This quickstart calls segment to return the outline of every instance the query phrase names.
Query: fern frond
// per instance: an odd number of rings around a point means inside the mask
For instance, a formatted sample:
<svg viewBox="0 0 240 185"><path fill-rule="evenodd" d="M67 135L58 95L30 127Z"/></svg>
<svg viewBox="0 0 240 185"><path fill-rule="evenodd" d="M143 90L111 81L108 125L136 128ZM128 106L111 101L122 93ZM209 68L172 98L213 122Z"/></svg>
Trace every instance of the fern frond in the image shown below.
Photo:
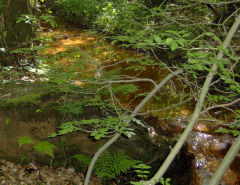
<svg viewBox="0 0 240 185"><path fill-rule="evenodd" d="M108 179L117 178L115 177L121 174L119 173L125 173L139 162L139 161L131 159L125 152L117 152L113 154L107 151L97 160L95 167L95 171L97 175L98 175L102 178Z"/></svg>
<svg viewBox="0 0 240 185"><path fill-rule="evenodd" d="M116 154L115 152L113 158L114 162L113 166L116 174L119 175L120 175L121 171L123 173L127 173L127 171L137 164L139 161L131 159L125 152L117 152Z"/></svg>
<svg viewBox="0 0 240 185"><path fill-rule="evenodd" d="M78 160L77 161L85 165L89 166L91 161L91 158L89 156L82 154L77 154L72 157Z"/></svg>
<svg viewBox="0 0 240 185"><path fill-rule="evenodd" d="M94 169L95 173L103 179L113 179L115 178L122 173L127 173L127 171L134 167L138 163L141 161L131 159L126 153L122 151L118 152L112 153L106 150L99 158L96 163L94 167ZM90 165L91 159L89 156L82 154L77 154L72 157L78 160L77 161L85 165Z"/></svg>
<svg viewBox="0 0 240 185"><path fill-rule="evenodd" d="M95 173L101 177L101 178L106 179L112 179L116 177L114 172L113 163L113 158L112 154L109 151L105 151L101 157L100 156L94 167Z"/></svg>

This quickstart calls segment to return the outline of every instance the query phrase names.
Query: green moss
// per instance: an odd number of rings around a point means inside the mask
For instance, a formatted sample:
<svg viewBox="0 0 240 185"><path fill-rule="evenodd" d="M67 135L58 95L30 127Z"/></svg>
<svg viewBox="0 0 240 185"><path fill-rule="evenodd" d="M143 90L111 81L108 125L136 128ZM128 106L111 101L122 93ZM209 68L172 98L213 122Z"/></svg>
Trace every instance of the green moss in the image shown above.
<svg viewBox="0 0 240 185"><path fill-rule="evenodd" d="M40 99L42 95L43 94L29 94L27 95L16 97L9 99L8 99L1 103L3 105L1 106L6 106L10 105L15 106L22 104L32 104L37 105L41 103L41 99Z"/></svg>

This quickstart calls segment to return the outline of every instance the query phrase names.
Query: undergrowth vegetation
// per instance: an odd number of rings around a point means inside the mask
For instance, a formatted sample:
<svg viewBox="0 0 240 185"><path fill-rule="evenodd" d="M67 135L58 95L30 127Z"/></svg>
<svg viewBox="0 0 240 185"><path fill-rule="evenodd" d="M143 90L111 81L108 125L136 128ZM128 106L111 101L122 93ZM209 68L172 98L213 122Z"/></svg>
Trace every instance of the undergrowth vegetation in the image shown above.
<svg viewBox="0 0 240 185"><path fill-rule="evenodd" d="M122 173L126 173L138 163L141 161L134 160L132 159L124 152L119 151L119 152L112 153L106 150L99 159L94 167L94 169L95 173L101 177L101 178L106 180L113 179L114 179ZM89 156L82 154L77 154L73 156L79 162L85 165L89 166L91 161L91 159Z"/></svg>
<svg viewBox="0 0 240 185"><path fill-rule="evenodd" d="M239 59L239 31L234 35L232 44L229 50L223 41L239 10L239 2L226 3L220 0L216 7L215 1L209 1L205 3L199 0L192 1L180 0L169 1L139 0L58 0L54 3L54 13L79 26L96 30L112 43L122 47L126 47L140 51L147 56L140 59L124 59L115 63L107 61L104 65L97 63L94 56L76 47L69 47L65 53L56 53L51 55L47 52L51 43L58 38L54 36L44 36L40 34L30 42L31 47L14 49L10 53L26 57L18 60L18 67L35 74L44 84L44 89L50 93L59 95L57 99L57 110L63 118L56 133L51 134L49 138L65 135L77 131L87 132L94 140L114 138L101 147L91 161L89 156L78 154L72 156L80 162L89 166L85 184L88 184L92 170L103 179L113 179L133 168L141 181L131 183L138 185L150 182L144 182L148 176L150 167L130 157L123 151L112 153L106 150L120 135L130 138L135 135L135 130L132 126L133 121L139 126L146 127L140 119L134 118L138 114L143 115L160 111L152 107L146 111L143 107L149 99L153 98L158 104L168 105L161 110L170 110L187 102L197 102L202 91L205 78L214 77L210 85L210 81L206 91L207 99L202 102L204 108L203 113L199 110L197 117L201 114L205 117L215 119L211 114L211 110L222 108L232 113L231 118L223 121L232 121L231 125L216 132L229 133L239 137L240 72ZM30 144L38 152L46 154L53 158L55 146L45 140L35 144L34 140L28 137L22 137L18 141L21 148L24 144ZM55 26L51 10L48 13L39 17L25 14L18 18L17 23L23 22L33 25L43 31L39 20L49 24ZM38 105L42 97L41 93L32 93L27 95L6 99L7 104L17 105L23 102ZM163 68L168 71L162 82L148 78L141 78L140 74L144 72L148 66L159 71ZM102 118L86 119L78 118L83 114L86 107L98 107L102 114ZM148 82L154 87L153 91L146 89L142 92L137 83ZM169 184L170 179L161 178L151 179L151 183ZM130 100L123 106L119 97ZM179 80L167 83L175 74ZM133 105L134 109L128 105L136 99L139 104ZM116 66L120 63L131 64L123 67ZM131 71L133 75L124 75L126 70ZM159 99L160 94L168 96L164 99ZM176 82L180 84L182 91L178 92L180 88ZM37 109L40 113L44 106ZM0 85L7 85L4 81ZM221 20L217 17L222 14ZM4 75L9 72L5 69ZM159 94L155 94L161 88ZM167 99L171 97L173 101Z"/></svg>

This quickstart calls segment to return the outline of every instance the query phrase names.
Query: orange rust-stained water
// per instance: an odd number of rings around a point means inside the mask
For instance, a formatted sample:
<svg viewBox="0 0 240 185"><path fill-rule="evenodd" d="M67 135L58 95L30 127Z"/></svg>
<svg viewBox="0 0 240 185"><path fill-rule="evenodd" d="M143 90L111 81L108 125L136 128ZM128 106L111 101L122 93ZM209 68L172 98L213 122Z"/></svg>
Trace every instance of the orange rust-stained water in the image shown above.
<svg viewBox="0 0 240 185"><path fill-rule="evenodd" d="M146 78L151 79L157 83L158 83L169 74L169 70L156 66L156 62L152 65L148 65L149 63L145 62L146 65L141 65L138 61L148 61L153 59L145 57L144 55L133 50L120 48L115 46L101 37L101 36L93 32L82 31L66 24L61 21L56 29L50 31L48 30L42 34L45 36L51 36L54 40L48 44L48 47L45 52L45 55L55 58L52 63L55 66L66 72L74 72L78 73L79 79L75 78L75 85L82 86L86 83L80 80L84 78L94 77L97 78L102 74L98 72L100 68L104 68L104 72L110 72L108 71L119 69L119 76L131 78ZM152 115L160 117L171 117L174 115L187 116L191 115L195 102L193 101L189 101L184 104L179 104L181 97L185 95L188 92L184 89L184 85L179 78L175 78L171 80L145 105L144 112L154 112ZM151 91L155 86L150 82L144 82L134 82L133 84L137 86L138 90L134 93L128 93L127 95L119 94L114 95L119 99L122 106L132 109L142 100L144 96L140 96ZM154 110L164 110L159 112ZM166 107L170 107L170 109L166 109ZM217 117L214 114L213 117Z"/></svg>
<svg viewBox="0 0 240 185"><path fill-rule="evenodd" d="M70 26L60 22L61 26L54 30L43 33L44 36L51 36L54 40L49 43L44 55L51 57L55 57L55 60L52 60L53 65L58 67L65 72L77 72L81 78L95 77L96 78L102 74L98 74L100 68L104 68L104 72L109 72L112 70L120 69L118 75L129 78L147 78L151 79L157 83L160 82L163 78L169 74L168 70L160 68L159 66L155 67L157 65L142 65L138 62L146 60L145 55L129 49L128 50L121 48L115 46L98 35L90 32L86 32L73 28ZM158 109L162 109L175 104L180 100L177 97L179 93L183 92L181 81L175 78L174 81L170 81L155 97L151 99L144 109L145 112ZM132 109L142 100L144 96L137 96L149 92L155 87L151 82L133 82L138 88L137 93L130 93L126 95L114 94L119 99L122 106ZM174 111L182 114L182 107L175 110L167 111L167 114L171 115ZM86 83L76 78L74 84L82 86ZM192 106L187 106L191 108L185 112L191 112ZM166 114L165 110L164 114Z"/></svg>

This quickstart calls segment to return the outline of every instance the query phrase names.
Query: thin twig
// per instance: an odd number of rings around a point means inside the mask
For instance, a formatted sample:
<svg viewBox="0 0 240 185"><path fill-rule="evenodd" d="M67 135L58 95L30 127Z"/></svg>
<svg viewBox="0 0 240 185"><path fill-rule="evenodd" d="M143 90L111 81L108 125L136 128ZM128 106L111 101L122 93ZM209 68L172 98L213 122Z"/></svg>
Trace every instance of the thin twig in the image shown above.
<svg viewBox="0 0 240 185"><path fill-rule="evenodd" d="M234 104L240 101L240 97L239 99L236 99L235 101L228 103L224 104L216 105L209 107L201 112L200 114L203 114L208 111L216 108L222 108L233 105Z"/></svg>

